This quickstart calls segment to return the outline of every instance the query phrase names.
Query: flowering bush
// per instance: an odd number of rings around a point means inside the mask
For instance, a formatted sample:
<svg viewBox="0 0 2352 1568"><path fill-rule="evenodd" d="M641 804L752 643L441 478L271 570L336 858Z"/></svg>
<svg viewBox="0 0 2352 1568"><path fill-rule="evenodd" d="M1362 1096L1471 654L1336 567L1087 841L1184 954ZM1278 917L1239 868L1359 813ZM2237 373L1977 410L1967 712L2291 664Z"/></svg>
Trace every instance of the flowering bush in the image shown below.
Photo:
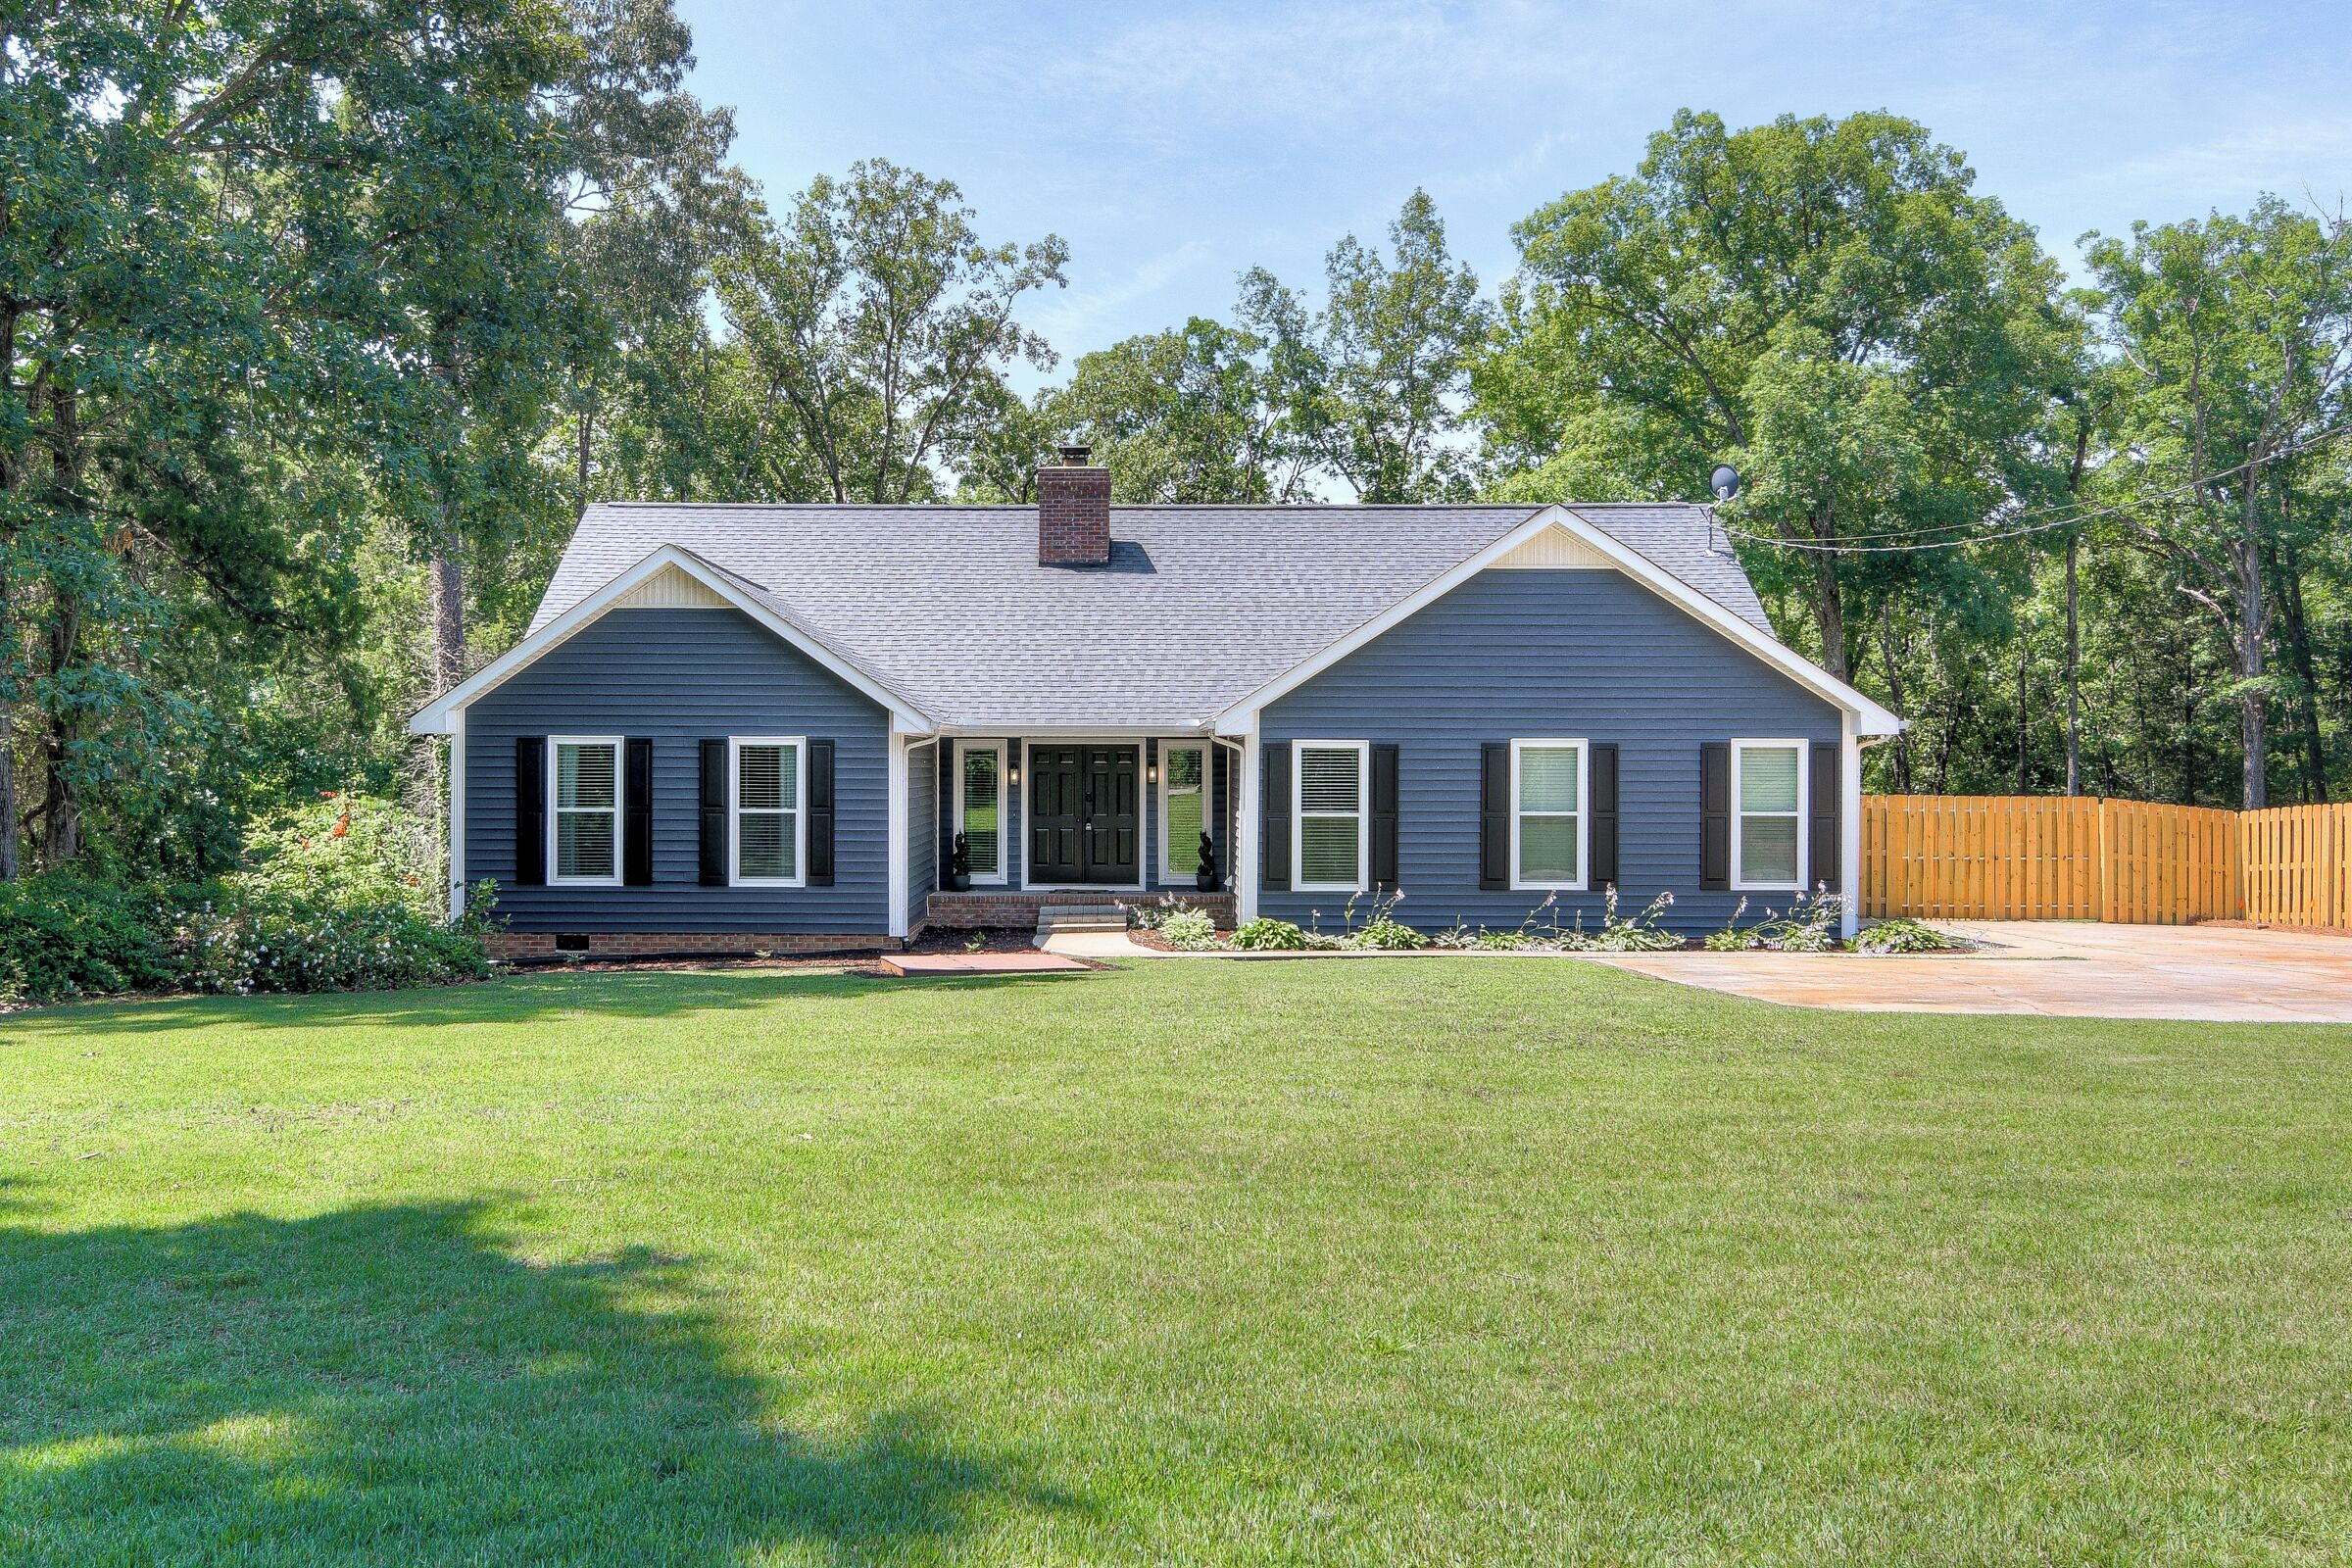
<svg viewBox="0 0 2352 1568"><path fill-rule="evenodd" d="M1785 914L1767 906L1764 920L1742 929L1735 924L1747 906L1744 898L1724 930L1709 936L1705 945L1712 951L1760 950L1789 952L1829 952L1841 945L1836 931L1843 906L1842 899L1819 884L1810 894L1799 896Z"/></svg>
<svg viewBox="0 0 2352 1568"><path fill-rule="evenodd" d="M1598 930L1590 934L1582 932L1581 917L1577 929L1561 940L1560 947L1576 950L1610 952L1643 952L1671 950L1682 947L1682 939L1658 925L1661 915L1676 902L1671 891L1661 891L1643 908L1629 918L1619 917L1617 889L1612 884L1604 892L1602 924Z"/></svg>
<svg viewBox="0 0 2352 1568"><path fill-rule="evenodd" d="M491 972L477 917L456 925L427 918L407 902L382 900L351 904L267 893L247 893L223 905L193 912L185 930L184 983L192 990L224 993L344 991L398 988L482 978ZM474 894L476 902L493 895L486 885Z"/></svg>

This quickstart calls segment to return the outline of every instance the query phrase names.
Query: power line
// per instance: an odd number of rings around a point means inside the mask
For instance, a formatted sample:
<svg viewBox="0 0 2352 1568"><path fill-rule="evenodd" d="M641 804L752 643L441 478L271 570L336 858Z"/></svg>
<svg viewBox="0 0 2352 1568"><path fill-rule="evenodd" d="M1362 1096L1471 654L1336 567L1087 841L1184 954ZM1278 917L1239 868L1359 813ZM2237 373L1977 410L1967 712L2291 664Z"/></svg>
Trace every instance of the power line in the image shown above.
<svg viewBox="0 0 2352 1568"><path fill-rule="evenodd" d="M2067 513L2045 521L1941 540L1915 541L1899 544L1863 544L1799 541L1734 528L1717 521L1726 536L1794 550L1826 554L1906 553L1951 548L2027 536L2131 510L2186 492L2266 463L2271 463L2308 450L2352 430L2352 420L2321 431L2270 455L2183 481L2170 488L2088 511L2071 512L2063 507L2043 508L2018 514L2030 518L2041 513ZM1889 530L1847 536L1852 539L1885 539L1919 530Z"/></svg>

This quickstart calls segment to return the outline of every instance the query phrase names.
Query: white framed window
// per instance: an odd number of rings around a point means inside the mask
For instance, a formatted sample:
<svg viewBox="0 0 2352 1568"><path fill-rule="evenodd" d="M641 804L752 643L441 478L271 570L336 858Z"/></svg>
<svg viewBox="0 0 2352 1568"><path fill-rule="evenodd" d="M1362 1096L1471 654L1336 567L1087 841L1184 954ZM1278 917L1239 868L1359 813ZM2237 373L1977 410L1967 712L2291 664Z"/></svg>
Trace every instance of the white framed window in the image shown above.
<svg viewBox="0 0 2352 1568"><path fill-rule="evenodd" d="M1589 782L1589 746L1582 739L1523 739L1510 742L1512 808L1510 848L1513 889L1577 891L1588 888Z"/></svg>
<svg viewBox="0 0 2352 1568"><path fill-rule="evenodd" d="M966 837L971 875L974 884L1004 884L1007 879L1007 825L1005 806L1006 747L1004 741L957 741L955 746L955 783L954 831Z"/></svg>
<svg viewBox="0 0 2352 1568"><path fill-rule="evenodd" d="M1357 892L1368 888L1369 815L1369 742L1360 741L1300 741L1293 743L1293 891Z"/></svg>
<svg viewBox="0 0 2352 1568"><path fill-rule="evenodd" d="M1731 851L1733 889L1740 891L1801 891L1806 885L1807 853L1804 812L1807 790L1808 745L1797 740L1736 740L1731 743L1732 795Z"/></svg>
<svg viewBox="0 0 2352 1568"><path fill-rule="evenodd" d="M1210 760L1206 743L1195 741L1166 741L1159 745L1158 858L1159 880L1166 885L1194 886L1200 863L1199 843L1200 834L1210 828L1209 804Z"/></svg>
<svg viewBox="0 0 2352 1568"><path fill-rule="evenodd" d="M548 740L548 879L551 885L614 886L621 884L620 836L622 799L621 737L550 736Z"/></svg>
<svg viewBox="0 0 2352 1568"><path fill-rule="evenodd" d="M729 801L731 831L730 886L799 887L805 883L806 814L802 808L802 781L805 776L806 743L803 737L730 737Z"/></svg>

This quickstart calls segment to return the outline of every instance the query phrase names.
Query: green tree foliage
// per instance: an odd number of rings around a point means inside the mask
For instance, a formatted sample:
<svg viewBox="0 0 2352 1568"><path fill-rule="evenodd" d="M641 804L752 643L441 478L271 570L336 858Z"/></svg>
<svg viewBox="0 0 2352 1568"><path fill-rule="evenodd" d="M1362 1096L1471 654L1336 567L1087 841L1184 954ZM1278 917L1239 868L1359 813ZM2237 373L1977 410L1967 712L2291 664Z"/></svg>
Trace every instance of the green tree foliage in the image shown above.
<svg viewBox="0 0 2352 1568"><path fill-rule="evenodd" d="M1463 416L1473 360L1483 345L1492 316L1469 267L1452 262L1433 201L1417 189L1389 227L1389 256L1347 235L1326 257L1326 303L1318 310L1261 267L1244 273L1239 314L1248 330L1268 345L1269 393L1282 414L1280 432L1316 468L1345 484L1356 500L1375 504L1466 498L1476 487L1475 453Z"/></svg>
<svg viewBox="0 0 2352 1568"><path fill-rule="evenodd" d="M2129 239L2099 239L2086 252L2100 290L2100 320L2113 355L2114 456L2101 467L2102 490L2121 499L2124 537L2158 557L2174 589L2207 612L2234 669L2228 695L2238 709L2244 807L2266 805L2272 709L2291 701L2306 714L2306 746L2319 746L2312 689L2316 674L2303 581L2315 551L2340 545L2344 464L2319 440L2352 416L2352 225L2328 222L2269 198L2248 215L2154 226L2136 223ZM2274 673L2269 651L2283 631L2289 644L2288 668Z"/></svg>
<svg viewBox="0 0 2352 1568"><path fill-rule="evenodd" d="M1301 492L1303 454L1286 438L1262 338L1197 316L1179 330L1137 336L1078 359L1069 383L1043 403L1046 423L1093 446L1095 459L1110 468L1114 500L1123 504L1257 502L1294 499Z"/></svg>
<svg viewBox="0 0 2352 1568"><path fill-rule="evenodd" d="M2075 357L2066 318L2052 306L2057 273L2027 229L1975 188L1965 161L1915 123L1883 114L1797 120L1733 132L1713 116L1686 112L1654 138L1636 173L1563 196L1516 227L1522 271L1505 293L1496 350L1479 368L1476 389L1505 494L1528 499L1691 497L1717 461L1735 462L1754 482L1728 519L1813 550L1745 552L1763 586L1798 597L1808 612L1810 644L1833 672L1850 674L1869 617L1849 613L1849 601L1896 594L1961 606L1997 597L1974 561L1842 553L1828 547L1888 533L1966 527L2010 503L2051 492L2047 445L2054 403L2071 387Z"/></svg>
<svg viewBox="0 0 2352 1568"><path fill-rule="evenodd" d="M716 293L746 364L739 388L751 396L752 486L778 499L888 502L928 498L944 488L939 465L960 434L968 442L972 412L997 403L999 373L1016 362L1050 368L1054 353L1013 314L1023 296L1048 285L1061 287L1068 247L1054 235L1027 245L983 243L955 184L876 160L856 163L843 180L820 176L743 252L724 258Z"/></svg>

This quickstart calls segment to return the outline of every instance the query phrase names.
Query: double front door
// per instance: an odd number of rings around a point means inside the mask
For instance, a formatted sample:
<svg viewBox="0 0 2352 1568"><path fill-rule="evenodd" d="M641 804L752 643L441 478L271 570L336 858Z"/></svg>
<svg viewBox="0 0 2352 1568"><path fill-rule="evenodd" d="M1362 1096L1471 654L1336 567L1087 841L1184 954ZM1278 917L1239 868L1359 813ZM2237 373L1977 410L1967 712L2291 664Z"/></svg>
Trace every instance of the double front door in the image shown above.
<svg viewBox="0 0 2352 1568"><path fill-rule="evenodd" d="M1139 884L1139 747L1132 745L1032 745L1028 749L1029 883L1034 884L1095 884L1127 886Z"/></svg>

